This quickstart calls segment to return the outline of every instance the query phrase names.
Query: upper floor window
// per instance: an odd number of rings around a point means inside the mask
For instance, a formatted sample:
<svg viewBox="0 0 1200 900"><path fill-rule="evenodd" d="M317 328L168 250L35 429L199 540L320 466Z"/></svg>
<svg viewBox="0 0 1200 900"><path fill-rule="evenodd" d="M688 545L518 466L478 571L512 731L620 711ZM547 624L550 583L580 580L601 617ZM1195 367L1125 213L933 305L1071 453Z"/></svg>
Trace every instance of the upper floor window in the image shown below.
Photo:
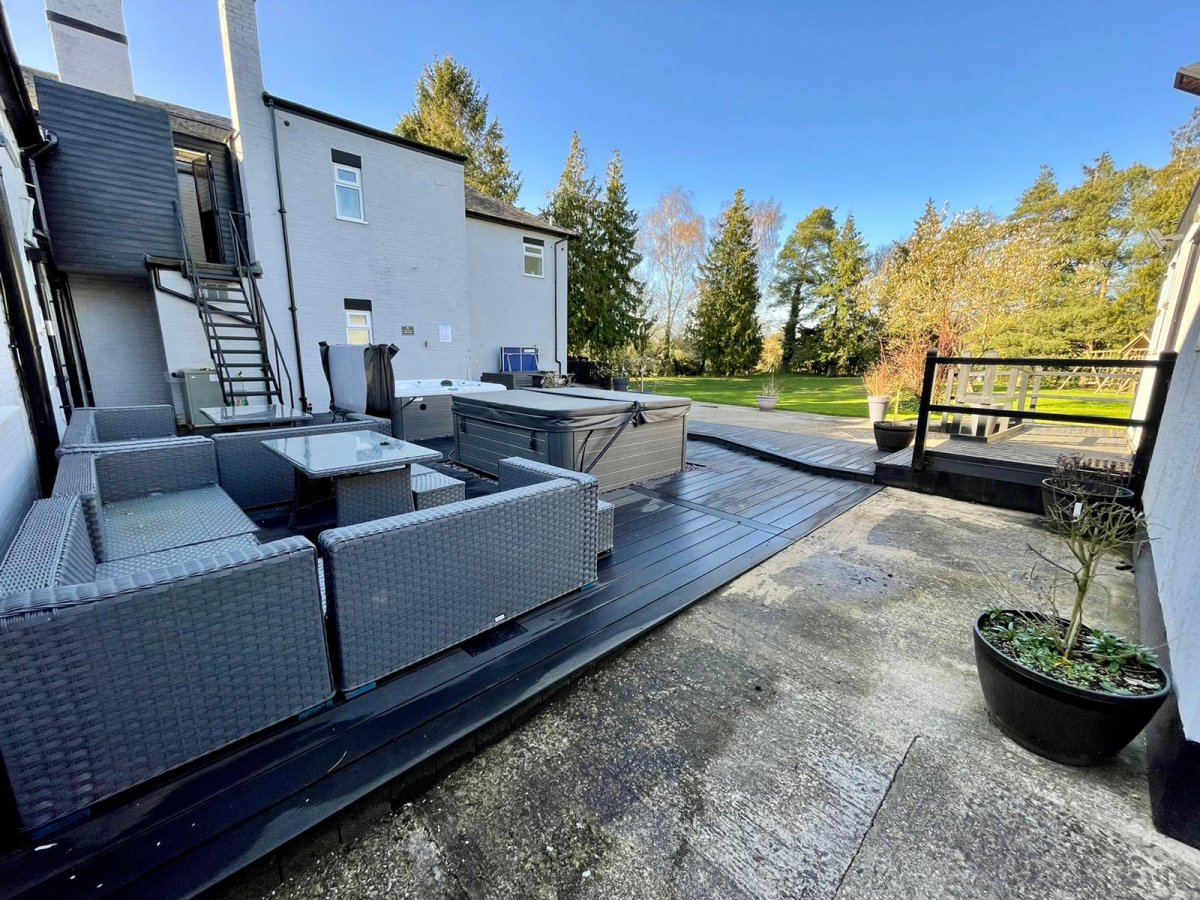
<svg viewBox="0 0 1200 900"><path fill-rule="evenodd" d="M335 183L336 215L338 219L359 222L364 222L361 169L334 163Z"/></svg>
<svg viewBox="0 0 1200 900"><path fill-rule="evenodd" d="M362 164L359 156L335 149L331 152L334 174L335 200L335 212L338 219L357 222L365 222L362 177Z"/></svg>
<svg viewBox="0 0 1200 900"><path fill-rule="evenodd" d="M543 277L544 251L544 240L525 237L524 242L524 275L532 277Z"/></svg>

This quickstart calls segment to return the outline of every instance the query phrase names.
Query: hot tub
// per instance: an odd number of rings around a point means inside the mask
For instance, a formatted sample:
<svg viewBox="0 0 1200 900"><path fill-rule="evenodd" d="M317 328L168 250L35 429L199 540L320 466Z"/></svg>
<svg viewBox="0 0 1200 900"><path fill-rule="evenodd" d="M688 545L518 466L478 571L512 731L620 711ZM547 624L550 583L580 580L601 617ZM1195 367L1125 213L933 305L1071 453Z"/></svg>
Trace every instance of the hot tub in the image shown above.
<svg viewBox="0 0 1200 900"><path fill-rule="evenodd" d="M415 379L395 381L393 413L393 431L398 427L402 429L397 436L409 441L451 436L454 430L451 408L452 397L462 394L486 393L506 390L503 385L460 379Z"/></svg>
<svg viewBox="0 0 1200 900"><path fill-rule="evenodd" d="M513 455L579 471L590 471L599 478L601 490L609 490L681 471L686 459L686 423L691 401L686 398L582 388L512 390L502 394L457 394L453 399L454 432L459 463L495 476L499 460Z"/></svg>

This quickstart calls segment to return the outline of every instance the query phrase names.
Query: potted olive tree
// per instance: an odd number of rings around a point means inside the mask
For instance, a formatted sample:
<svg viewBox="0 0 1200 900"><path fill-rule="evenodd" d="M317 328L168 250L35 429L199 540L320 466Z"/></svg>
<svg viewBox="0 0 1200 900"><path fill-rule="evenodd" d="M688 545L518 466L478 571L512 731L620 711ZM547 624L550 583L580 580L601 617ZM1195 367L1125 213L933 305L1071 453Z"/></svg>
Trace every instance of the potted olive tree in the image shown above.
<svg viewBox="0 0 1200 900"><path fill-rule="evenodd" d="M760 390L757 398L758 408L762 411L770 411L775 409L778 402L779 392L777 383L774 374L770 374L761 384Z"/></svg>
<svg viewBox="0 0 1200 900"><path fill-rule="evenodd" d="M988 711L1001 730L1019 744L1047 758L1071 765L1091 765L1106 761L1128 744L1147 724L1169 694L1172 682L1151 651L1115 633L1090 627L1085 622L1086 601L1100 574L1100 565L1113 554L1134 552L1144 530L1144 517L1129 506L1110 501L1081 498L1068 507L1052 507L1058 530L1072 560L1065 564L1031 548L1058 576L1046 595L1051 613L993 607L976 620L973 635L978 674ZM1066 617L1061 616L1055 599L1064 587L1070 603Z"/></svg>

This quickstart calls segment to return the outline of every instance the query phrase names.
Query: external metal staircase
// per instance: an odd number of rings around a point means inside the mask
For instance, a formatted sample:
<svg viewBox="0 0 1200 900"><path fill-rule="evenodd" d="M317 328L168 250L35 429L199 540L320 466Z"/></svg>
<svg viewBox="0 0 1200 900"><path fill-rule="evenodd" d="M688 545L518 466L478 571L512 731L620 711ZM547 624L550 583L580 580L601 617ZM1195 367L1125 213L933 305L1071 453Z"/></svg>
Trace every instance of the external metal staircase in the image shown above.
<svg viewBox="0 0 1200 900"><path fill-rule="evenodd" d="M184 257L181 270L191 285L191 298L196 306L225 403L230 406L267 404L275 402L292 406L294 401L291 379L254 278L248 247L233 216L229 213L228 220L232 232L235 258L230 266L198 265L191 256L180 218ZM280 372L285 380L282 385L279 379Z"/></svg>
<svg viewBox="0 0 1200 900"><path fill-rule="evenodd" d="M252 277L239 267L236 276L230 279L201 276L192 269L190 278L197 307L215 369L226 404L283 402L283 397L269 355L267 333L260 306L254 296L246 291L245 280Z"/></svg>

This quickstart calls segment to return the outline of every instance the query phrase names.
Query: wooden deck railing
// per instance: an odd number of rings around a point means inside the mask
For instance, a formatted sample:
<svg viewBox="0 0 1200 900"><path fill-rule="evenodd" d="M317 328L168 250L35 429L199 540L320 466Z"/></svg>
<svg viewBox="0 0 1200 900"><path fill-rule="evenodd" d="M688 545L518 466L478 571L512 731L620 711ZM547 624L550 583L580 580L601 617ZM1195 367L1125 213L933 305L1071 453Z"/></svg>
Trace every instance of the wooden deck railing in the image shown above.
<svg viewBox="0 0 1200 900"><path fill-rule="evenodd" d="M1130 487L1140 496L1157 439L1160 424L1177 357L1176 352L1164 352L1156 359L1087 359L1088 367L1122 369L1154 369L1155 373L1144 416L1140 418L1045 412L1035 410L1004 410L1002 416L1012 419L1070 424L1141 428L1141 434L1133 457ZM913 469L920 470L925 466L927 432L931 413L949 413L963 415L996 416L998 411L992 408L932 403L938 365L979 365L981 358L940 356L934 348L926 355L912 460ZM1080 359L1023 357L1003 358L987 358L987 365L1021 366L1070 369L1079 366Z"/></svg>

